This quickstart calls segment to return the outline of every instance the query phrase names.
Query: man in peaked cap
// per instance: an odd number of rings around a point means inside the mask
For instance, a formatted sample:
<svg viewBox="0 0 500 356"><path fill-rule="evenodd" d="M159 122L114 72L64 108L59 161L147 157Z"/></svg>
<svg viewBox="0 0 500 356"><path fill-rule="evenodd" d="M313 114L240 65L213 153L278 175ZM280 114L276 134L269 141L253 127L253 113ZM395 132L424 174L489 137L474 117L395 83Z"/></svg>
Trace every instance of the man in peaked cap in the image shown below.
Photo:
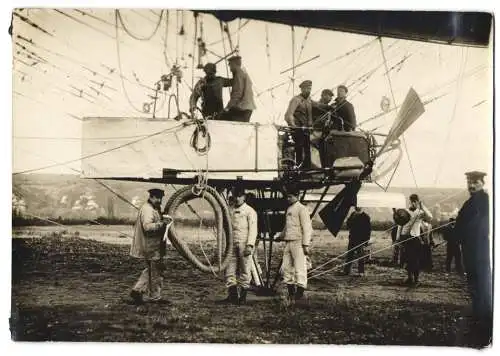
<svg viewBox="0 0 500 356"><path fill-rule="evenodd" d="M200 79L196 84L190 97L190 110L192 115L194 112L198 101L201 96L202 100L202 113L203 117L210 117L214 120L223 110L223 88L232 86L232 80L227 78L221 77L216 75L216 65L213 63L207 63L204 67L205 77Z"/></svg>
<svg viewBox="0 0 500 356"><path fill-rule="evenodd" d="M284 283L287 285L288 295L291 300L299 300L304 297L304 293L307 288L307 257L310 253L310 247L313 231L311 219L308 211L306 207L299 202L299 189L292 184L285 187L284 192L289 205L286 211L285 227L279 235L279 239L284 240L286 244L284 249L282 262Z"/></svg>
<svg viewBox="0 0 500 356"><path fill-rule="evenodd" d="M160 254L166 227L166 222L162 219L161 208L162 200L165 194L163 190L157 188L148 190L149 194L149 199L140 209L135 223L133 240L131 245L130 254L132 257L145 260L146 266L132 290L130 294L135 304L139 304L143 302L143 296L146 295L150 301L157 301L161 299L162 277L161 252Z"/></svg>
<svg viewBox="0 0 500 356"><path fill-rule="evenodd" d="M290 127L295 128L292 134L295 144L296 160L297 164L302 164L301 168L310 168L311 164L310 138L308 129L312 127L313 123L312 112L312 102L310 97L312 86L312 81L308 80L304 80L299 86L301 90L300 94L292 98L285 114L285 120Z"/></svg>
<svg viewBox="0 0 500 356"><path fill-rule="evenodd" d="M228 290L228 297L220 302L235 304L245 304L246 300L247 292L250 286L252 266L253 262L252 256L258 232L257 219L257 214L253 208L246 204L246 199L245 190L241 187L235 187L232 192L234 203L231 209L231 219L233 231L234 246L230 256L229 264L225 271L226 283ZM241 289L238 297L238 285Z"/></svg>
<svg viewBox="0 0 500 356"><path fill-rule="evenodd" d="M254 100L253 85L249 75L242 67L242 60L240 56L236 55L229 58L228 61L229 68L233 75L232 82L232 88L229 101L221 116L221 120L235 121L240 122L249 122L252 114L256 107Z"/></svg>
<svg viewBox="0 0 500 356"><path fill-rule="evenodd" d="M484 190L484 179L486 173L474 171L466 173L467 185L470 197L463 205L458 214L455 225L454 232L462 247L464 265L467 276L467 281L472 301L473 316L477 326L476 330L479 337L478 342L485 346L490 343L492 332L492 279L490 263L489 222L489 196Z"/></svg>
<svg viewBox="0 0 500 356"><path fill-rule="evenodd" d="M344 85L339 85L337 89L337 97L334 104L334 114L342 119L344 131L354 131L356 127L356 118L353 105L345 98L347 98L348 88Z"/></svg>

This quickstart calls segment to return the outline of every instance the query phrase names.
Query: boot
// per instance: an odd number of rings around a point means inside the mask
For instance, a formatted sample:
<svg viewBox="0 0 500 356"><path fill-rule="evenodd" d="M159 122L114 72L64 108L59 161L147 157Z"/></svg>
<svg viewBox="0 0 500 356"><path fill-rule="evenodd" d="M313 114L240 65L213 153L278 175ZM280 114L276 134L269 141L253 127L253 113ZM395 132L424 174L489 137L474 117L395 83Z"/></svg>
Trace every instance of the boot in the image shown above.
<svg viewBox="0 0 500 356"><path fill-rule="evenodd" d="M242 288L240 292L239 301L239 305L244 305L246 304L247 290L247 289Z"/></svg>
<svg viewBox="0 0 500 356"><path fill-rule="evenodd" d="M303 298L304 296L305 288L298 286L297 289L297 291L295 295L295 300L299 300Z"/></svg>
<svg viewBox="0 0 500 356"><path fill-rule="evenodd" d="M238 304L238 293L237 286L232 286L228 288L228 296L224 299L217 302L217 304Z"/></svg>
<svg viewBox="0 0 500 356"><path fill-rule="evenodd" d="M295 286L296 285L291 284L287 285L288 290L288 294L291 300L292 299L293 299L295 295L296 289L295 290Z"/></svg>

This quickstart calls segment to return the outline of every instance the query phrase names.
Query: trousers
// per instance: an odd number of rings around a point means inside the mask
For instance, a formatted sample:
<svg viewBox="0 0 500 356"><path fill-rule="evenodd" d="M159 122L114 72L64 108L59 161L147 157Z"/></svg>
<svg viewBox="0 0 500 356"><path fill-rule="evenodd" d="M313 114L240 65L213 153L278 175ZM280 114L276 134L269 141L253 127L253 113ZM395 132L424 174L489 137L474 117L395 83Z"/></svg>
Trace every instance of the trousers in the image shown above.
<svg viewBox="0 0 500 356"><path fill-rule="evenodd" d="M306 169L311 167L311 155L310 138L309 133L304 131L300 129L296 129L293 133L293 139L295 143L296 160L297 164L302 164L302 168L306 168Z"/></svg>
<svg viewBox="0 0 500 356"><path fill-rule="evenodd" d="M451 265L453 260L454 260L456 272L461 273L463 273L462 259L462 255L461 250L459 243L455 242L447 242L446 251L446 259L445 264L446 270L447 272L451 272Z"/></svg>
<svg viewBox="0 0 500 356"><path fill-rule="evenodd" d="M236 242L235 240L234 244L233 249L229 257L229 262L225 272L226 286L227 288L238 285L245 289L249 288L252 275L252 255L244 256L244 251L246 247L246 242Z"/></svg>
<svg viewBox="0 0 500 356"><path fill-rule="evenodd" d="M159 299L161 296L161 292L163 283L162 270L161 260L157 259L149 260L146 262L147 266L142 272L133 289L134 290L144 294L153 299Z"/></svg>
<svg viewBox="0 0 500 356"><path fill-rule="evenodd" d="M346 256L347 263L344 268L344 273L349 273L351 269L352 265L351 261L364 255L365 253L364 245L360 246L356 248L355 247L362 243L350 240L348 244L348 249L347 258ZM357 261L358 263L358 273L364 273L365 269L365 262L366 258L361 258Z"/></svg>
<svg viewBox="0 0 500 356"><path fill-rule="evenodd" d="M283 265L284 283L294 285L296 285L305 289L307 288L307 264L306 257L303 250L301 240L296 240L294 241L286 241L283 258Z"/></svg>
<svg viewBox="0 0 500 356"><path fill-rule="evenodd" d="M406 268L409 273L416 273L420 272L421 266L422 245L420 239L417 237L411 238L411 236L404 236L401 238L405 241L403 244L403 259L406 264Z"/></svg>

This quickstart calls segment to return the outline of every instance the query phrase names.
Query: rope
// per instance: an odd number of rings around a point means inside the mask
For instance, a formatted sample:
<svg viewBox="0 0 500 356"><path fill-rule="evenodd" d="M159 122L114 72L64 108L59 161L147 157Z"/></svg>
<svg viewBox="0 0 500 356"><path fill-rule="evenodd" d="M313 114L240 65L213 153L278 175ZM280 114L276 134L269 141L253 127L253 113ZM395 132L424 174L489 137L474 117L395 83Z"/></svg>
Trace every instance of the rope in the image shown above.
<svg viewBox="0 0 500 356"><path fill-rule="evenodd" d="M196 127L192 135L190 140L190 144L197 154L201 156L207 155L211 147L211 137L205 122L201 120L196 120ZM205 146L201 147L198 146L198 141L201 134L203 138L205 138L206 143Z"/></svg>
<svg viewBox="0 0 500 356"><path fill-rule="evenodd" d="M468 57L468 47L465 51L462 47L462 53L461 51L462 58L459 69L459 78L457 82L456 91L456 95L452 113L451 118L448 123L449 128L447 131L445 142L443 146L442 154L436 175L434 181L434 185L436 185L444 165L444 161L446 156L447 148L453 127L451 124L455 120L458 103L463 82L463 76L467 61ZM464 57L464 52L466 53Z"/></svg>
<svg viewBox="0 0 500 356"><path fill-rule="evenodd" d="M369 254L364 255L360 257L344 263L314 275L310 277L307 277L310 279L317 278L322 275L338 268L344 267L345 265L356 262L369 256L394 247L395 246L406 243L406 242L415 238L418 238L431 232L439 229L454 223L455 222L448 222L428 231L427 231L416 236L413 236L403 241L396 242L388 246L375 251Z"/></svg>
<svg viewBox="0 0 500 356"><path fill-rule="evenodd" d="M227 56L226 43L225 45L224 32L223 25L222 21L219 21L221 32L221 37L223 46L224 56L225 57ZM226 73L228 77L229 75L229 70L228 65L226 60Z"/></svg>
<svg viewBox="0 0 500 356"><path fill-rule="evenodd" d="M195 11L194 13L194 24L195 28L194 35L193 47L192 60L192 68L191 66L192 78L191 87L194 88L195 70L195 54L197 46L197 42L198 24L198 15Z"/></svg>
<svg viewBox="0 0 500 356"><path fill-rule="evenodd" d="M219 267L213 267L210 263L206 264L202 262L192 253L190 249L184 241L180 239L175 228L175 224L172 225L169 232L169 238L174 246L182 256L188 260L194 267L204 272L214 273L223 271L227 266L229 262L229 258L233 247L233 238L230 213L225 201L216 190L206 185L202 198L210 204L215 214L217 239L221 244L225 237L226 247L222 257L222 261ZM170 216L174 216L179 206L183 203L199 197L199 196L193 193L191 187L186 186L178 190L167 202L165 211Z"/></svg>
<svg viewBox="0 0 500 356"><path fill-rule="evenodd" d="M192 123L184 123L177 126L159 131L145 136L135 140L126 143L106 150L91 154L79 157L80 158L70 160L63 162L59 163L38 168L31 169L18 172L14 172L13 175L18 175L56 167L80 161L86 159L91 158L114 151L119 149L133 144L155 136L161 135L170 131L178 131L178 129L185 127Z"/></svg>
<svg viewBox="0 0 500 356"><path fill-rule="evenodd" d="M169 24L169 10L166 10L165 23L165 33L163 51L163 55L165 63L167 67L167 68L171 67L171 64L168 58L167 51L168 32Z"/></svg>
<svg viewBox="0 0 500 356"><path fill-rule="evenodd" d="M349 252L359 247L359 245L355 247L338 256L335 257L321 265L310 271L312 272L318 269L327 265L343 256ZM438 204L442 203L445 201L455 197L463 193L462 189L456 193L446 197L447 198L442 199L435 204ZM381 234L384 234L392 230L393 228L398 226L397 224L393 224L390 228L387 229L382 231ZM443 226L435 228L438 229Z"/></svg>
<svg viewBox="0 0 500 356"><path fill-rule="evenodd" d="M378 38L384 63L384 66L386 70L386 74L388 81L392 99L395 106L397 106L394 93L393 91L391 77L390 78L387 62L381 36L380 38L379 36ZM404 135L405 134L402 134L402 138L403 144L405 151L409 164L412 175L415 185L416 189L418 186L415 174L409 153Z"/></svg>
<svg viewBox="0 0 500 356"><path fill-rule="evenodd" d="M116 42L117 58L120 75L122 88L125 96L129 104L135 111L140 113L143 114L143 110L137 108L131 100L126 89L124 81L123 74L121 59L120 50L120 42L118 37L119 35L118 26L119 16L119 10L115 10L115 31L116 37L115 35Z"/></svg>

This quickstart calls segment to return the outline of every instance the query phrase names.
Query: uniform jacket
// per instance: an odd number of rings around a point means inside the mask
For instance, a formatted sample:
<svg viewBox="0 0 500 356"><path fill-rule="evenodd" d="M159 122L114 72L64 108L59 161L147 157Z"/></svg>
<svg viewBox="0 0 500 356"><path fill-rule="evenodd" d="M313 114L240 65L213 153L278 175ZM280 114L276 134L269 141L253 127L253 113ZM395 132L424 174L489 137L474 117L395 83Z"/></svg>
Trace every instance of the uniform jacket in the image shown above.
<svg viewBox="0 0 500 356"><path fill-rule="evenodd" d="M289 126L294 127L311 127L313 123L312 114L312 102L310 98L305 98L301 95L297 95L291 99L287 110L285 114L285 120Z"/></svg>
<svg viewBox="0 0 500 356"><path fill-rule="evenodd" d="M402 227L401 234L407 236L409 235L415 237L421 235L421 228L423 220L428 220L432 219L432 215L425 206L424 209L417 208L417 209L413 211L408 209L408 213L410 214L410 218L409 222Z"/></svg>
<svg viewBox="0 0 500 356"><path fill-rule="evenodd" d="M134 237L131 245L130 256L138 258L150 258L157 254L159 254L161 242L165 232L165 226L161 221L161 216L159 211L155 209L151 203L149 201L143 205L139 211L134 230Z"/></svg>
<svg viewBox="0 0 500 356"><path fill-rule="evenodd" d="M286 221L282 236L285 241L302 241L302 245L310 245L312 237L312 223L307 208L298 201L290 206L288 208L286 212Z"/></svg>
<svg viewBox="0 0 500 356"><path fill-rule="evenodd" d="M235 243L244 243L247 245L255 246L256 239L257 235L257 215L254 209L245 203L240 206L231 209L233 235Z"/></svg>
<svg viewBox="0 0 500 356"><path fill-rule="evenodd" d="M455 227L454 232L458 240L463 246L464 261L467 264L482 265L489 265L489 196L485 191L480 191L473 194L464 204L458 214Z"/></svg>
<svg viewBox="0 0 500 356"><path fill-rule="evenodd" d="M335 100L334 113L340 117L344 122L344 131L354 131L356 127L356 118L353 105L351 103L344 99L344 101L339 101L337 97Z"/></svg>
<svg viewBox="0 0 500 356"><path fill-rule="evenodd" d="M211 79L202 78L197 82L193 90L193 92L190 98L190 103L191 107L194 107L199 98L202 97L202 112L205 116L221 112L223 109L223 88L228 87L232 85L232 80L227 78L217 76Z"/></svg>
<svg viewBox="0 0 500 356"><path fill-rule="evenodd" d="M227 109L250 110L254 110L256 107L254 100L253 88L252 87L252 82L247 72L241 68L238 68L233 74L232 84L232 88L230 96L230 100L227 105Z"/></svg>
<svg viewBox="0 0 500 356"><path fill-rule="evenodd" d="M365 212L357 213L355 212L351 214L346 223L347 227L349 230L349 239L354 242L361 243L369 240L371 235L371 221L369 216Z"/></svg>

